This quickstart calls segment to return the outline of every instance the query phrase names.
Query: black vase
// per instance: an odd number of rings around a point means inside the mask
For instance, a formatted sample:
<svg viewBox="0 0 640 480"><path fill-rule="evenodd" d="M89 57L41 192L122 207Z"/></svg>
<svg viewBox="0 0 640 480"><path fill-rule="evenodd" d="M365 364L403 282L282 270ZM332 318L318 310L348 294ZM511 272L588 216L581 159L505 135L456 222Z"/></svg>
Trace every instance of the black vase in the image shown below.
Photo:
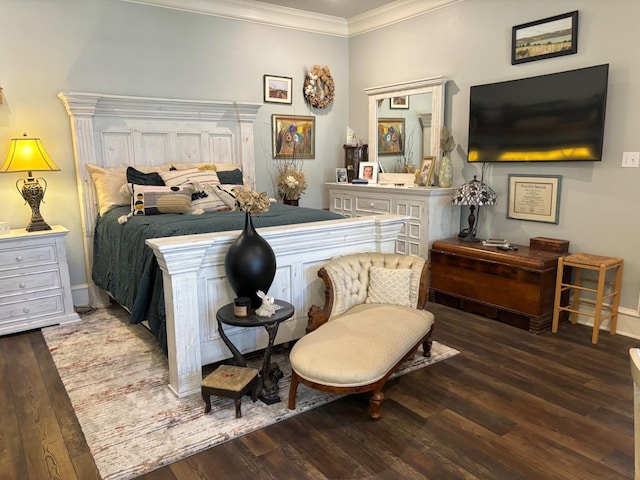
<svg viewBox="0 0 640 480"><path fill-rule="evenodd" d="M269 243L257 233L252 223L251 214L246 213L244 228L242 232L229 248L225 258L225 271L227 280L238 297L249 297L251 301L251 307L255 309L261 305L262 301L257 295L258 289L267 293L273 281L276 271L276 257Z"/></svg>

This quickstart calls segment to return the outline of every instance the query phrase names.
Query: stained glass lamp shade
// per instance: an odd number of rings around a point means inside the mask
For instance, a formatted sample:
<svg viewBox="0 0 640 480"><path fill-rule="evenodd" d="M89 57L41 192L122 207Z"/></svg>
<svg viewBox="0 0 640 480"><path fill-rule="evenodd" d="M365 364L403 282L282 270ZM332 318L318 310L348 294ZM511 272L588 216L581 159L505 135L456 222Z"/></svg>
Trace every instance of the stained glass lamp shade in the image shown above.
<svg viewBox="0 0 640 480"><path fill-rule="evenodd" d="M484 183L478 180L474 174L473 180L469 181L458 187L452 198L452 203L455 205L465 206L466 205L470 206L470 214L468 220L469 226L466 235L459 238L463 241L474 242L479 242L475 235L476 229L476 222L475 209L480 206L487 205L495 205L497 200L496 193L488 186Z"/></svg>

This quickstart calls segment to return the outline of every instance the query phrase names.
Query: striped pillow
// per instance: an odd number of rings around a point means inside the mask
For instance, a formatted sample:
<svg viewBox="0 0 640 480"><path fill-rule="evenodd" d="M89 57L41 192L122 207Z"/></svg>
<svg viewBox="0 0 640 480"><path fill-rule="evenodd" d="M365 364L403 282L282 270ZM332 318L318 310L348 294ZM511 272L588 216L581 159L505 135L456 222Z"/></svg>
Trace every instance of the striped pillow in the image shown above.
<svg viewBox="0 0 640 480"><path fill-rule="evenodd" d="M160 172L160 175L167 186L179 186L189 184L193 185L194 191L192 198L192 208L210 212L222 210L227 210L228 208L216 193L216 187L221 184L215 171L208 169L201 170L197 168L183 170L173 170L165 172Z"/></svg>

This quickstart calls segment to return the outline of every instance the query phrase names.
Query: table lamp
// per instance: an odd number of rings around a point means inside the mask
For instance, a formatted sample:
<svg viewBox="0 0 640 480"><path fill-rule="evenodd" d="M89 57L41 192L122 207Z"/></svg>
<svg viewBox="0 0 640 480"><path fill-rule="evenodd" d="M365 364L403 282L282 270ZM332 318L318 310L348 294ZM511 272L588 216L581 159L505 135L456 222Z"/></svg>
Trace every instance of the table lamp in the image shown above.
<svg viewBox="0 0 640 480"><path fill-rule="evenodd" d="M468 242L479 242L475 235L476 230L475 228L476 218L474 212L476 207L484 205L495 205L497 197L495 192L483 182L477 180L475 174L473 180L469 181L458 187L453 195L452 202L455 205L470 205L470 213L468 219L469 226L466 235L460 234L460 240Z"/></svg>
<svg viewBox="0 0 640 480"><path fill-rule="evenodd" d="M25 230L30 231L52 230L50 226L46 223L40 213L40 206L47 188L47 181L43 178L34 178L32 171L60 171L59 167L52 161L46 152L39 138L28 138L25 133L22 138L13 138L11 142L8 156L4 164L0 169L0 173L27 172L27 179L18 179L15 186L32 210L31 221Z"/></svg>

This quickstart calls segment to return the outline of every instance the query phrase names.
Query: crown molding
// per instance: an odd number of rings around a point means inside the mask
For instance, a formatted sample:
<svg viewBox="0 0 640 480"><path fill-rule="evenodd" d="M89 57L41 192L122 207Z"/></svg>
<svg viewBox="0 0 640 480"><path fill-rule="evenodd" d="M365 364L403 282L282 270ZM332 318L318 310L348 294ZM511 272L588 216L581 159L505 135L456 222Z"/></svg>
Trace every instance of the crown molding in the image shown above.
<svg viewBox="0 0 640 480"><path fill-rule="evenodd" d="M308 32L341 37L348 37L358 35L390 25L461 2L466 0L397 0L388 5L377 8L363 14L348 19L247 0L121 0L125 2L141 4L219 17Z"/></svg>

